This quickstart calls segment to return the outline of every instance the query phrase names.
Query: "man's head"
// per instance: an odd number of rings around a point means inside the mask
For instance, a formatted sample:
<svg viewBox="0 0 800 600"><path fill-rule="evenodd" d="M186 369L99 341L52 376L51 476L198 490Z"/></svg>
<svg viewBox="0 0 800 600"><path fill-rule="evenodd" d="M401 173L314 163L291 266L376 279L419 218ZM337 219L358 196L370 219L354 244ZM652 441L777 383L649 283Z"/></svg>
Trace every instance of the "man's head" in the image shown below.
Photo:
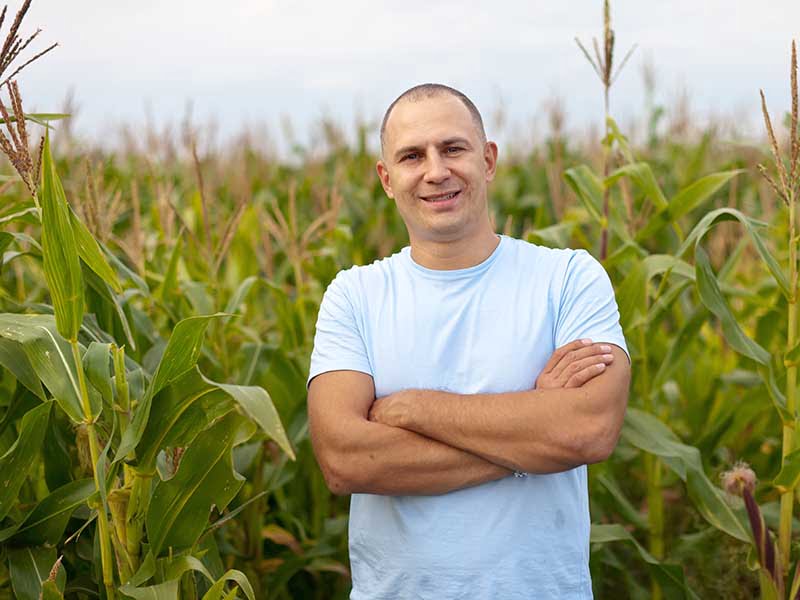
<svg viewBox="0 0 800 600"><path fill-rule="evenodd" d="M382 158L376 167L386 194L394 200L407 227L412 244L428 241L449 242L485 235L491 229L487 205L487 185L494 177L497 154L497 145L487 141L480 114L475 106L463 93L443 85L425 84L404 92L387 110L381 128Z"/></svg>
<svg viewBox="0 0 800 600"><path fill-rule="evenodd" d="M444 95L450 95L455 97L460 100L469 111L473 119L483 141L486 142L486 137L485 130L481 114L473 102L463 93L458 90L442 84L432 83L425 83L410 88L397 97L389 106L384 114L381 125L380 132L381 153L383 154L385 148L386 126L394 107L399 103L405 100L416 101L432 98Z"/></svg>

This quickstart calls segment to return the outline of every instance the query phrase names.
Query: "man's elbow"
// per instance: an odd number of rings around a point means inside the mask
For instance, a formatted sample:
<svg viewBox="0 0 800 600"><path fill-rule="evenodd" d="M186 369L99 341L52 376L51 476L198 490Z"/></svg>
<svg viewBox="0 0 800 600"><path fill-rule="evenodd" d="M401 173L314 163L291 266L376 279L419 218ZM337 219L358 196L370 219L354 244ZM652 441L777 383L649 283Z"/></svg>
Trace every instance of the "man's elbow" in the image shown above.
<svg viewBox="0 0 800 600"><path fill-rule="evenodd" d="M623 410L609 411L605 414L597 415L584 427L577 451L582 464L591 464L605 461L610 457L617 445L619 439L624 418L624 405Z"/></svg>
<svg viewBox="0 0 800 600"><path fill-rule="evenodd" d="M379 471L374 468L374 461L360 460L359 456L353 451L328 450L323 452L316 452L317 461L322 472L326 484L332 494L341 496L357 493L372 493L377 484Z"/></svg>

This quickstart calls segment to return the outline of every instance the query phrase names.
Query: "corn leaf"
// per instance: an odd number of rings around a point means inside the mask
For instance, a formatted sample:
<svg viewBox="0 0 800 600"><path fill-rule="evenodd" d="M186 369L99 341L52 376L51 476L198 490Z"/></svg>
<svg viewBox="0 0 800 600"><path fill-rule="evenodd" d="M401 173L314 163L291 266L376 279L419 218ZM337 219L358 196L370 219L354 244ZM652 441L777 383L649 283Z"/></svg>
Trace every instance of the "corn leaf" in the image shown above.
<svg viewBox="0 0 800 600"><path fill-rule="evenodd" d="M0 521L7 515L16 501L19 491L26 479L29 471L39 455L49 419L52 402L47 402L29 411L23 416L19 431L19 435L12 445L0 458L0 505Z"/></svg>
<svg viewBox="0 0 800 600"><path fill-rule="evenodd" d="M622 176L629 176L634 182L660 211L668 208L668 202L661 189L649 164L645 162L635 162L621 167L610 174L605 183L607 187L609 186ZM644 239L637 236L637 241Z"/></svg>
<svg viewBox="0 0 800 600"><path fill-rule="evenodd" d="M223 596L226 581L234 581L245 594L249 600L255 600L254 592L250 583L245 574L238 570L230 569L223 574L211 587L202 598L202 600L221 600Z"/></svg>
<svg viewBox="0 0 800 600"><path fill-rule="evenodd" d="M13 597L17 600L39 600L42 593L42 583L48 579L51 569L55 565L57 557L55 548L35 547L28 547L19 549L9 549L8 554L9 571L13 592ZM64 568L59 568L55 580L59 591L63 592L66 581L66 574Z"/></svg>
<svg viewBox="0 0 800 600"><path fill-rule="evenodd" d="M784 356L784 363L786 367L790 366L797 365L800 360L800 341L795 346L786 352Z"/></svg>
<svg viewBox="0 0 800 600"><path fill-rule="evenodd" d="M595 544L606 544L611 542L622 541L630 543L637 551L640 557L647 563L649 571L658 581L666 599L684 599L699 600L699 596L691 590L686 581L683 568L679 565L660 562L649 553L621 524L596 524L591 524L590 543Z"/></svg>
<svg viewBox="0 0 800 600"><path fill-rule="evenodd" d="M145 395L135 412L133 420L124 433L114 460L115 463L125 458L138 444L148 422L153 398L159 391L194 367L199 357L204 335L209 323L212 319L226 316L224 312L215 314L185 318L176 324Z"/></svg>
<svg viewBox="0 0 800 600"><path fill-rule="evenodd" d="M750 542L750 537L741 512L734 511L726 501L722 490L712 484L704 472L700 453L697 448L683 444L671 430L657 418L641 410L629 407L626 414L622 434L623 439L635 447L657 456L686 483L690 498L700 514L713 526L731 536L744 542Z"/></svg>
<svg viewBox="0 0 800 600"><path fill-rule="evenodd" d="M0 543L12 538L16 544L22 544L31 546L48 545L54 546L59 543L69 520L74 510L85 503L96 491L92 477L80 480L73 481L53 491L38 503L18 525L0 531Z"/></svg>
<svg viewBox="0 0 800 600"><path fill-rule="evenodd" d="M636 233L637 242L652 237L664 227L676 221L701 205L735 176L743 172L742 170L732 170L708 175L694 182L681 190L670 200L668 204L651 217L645 226Z"/></svg>
<svg viewBox="0 0 800 600"><path fill-rule="evenodd" d="M110 266L99 246L98 243L86 227L70 207L69 214L71 226L73 230L78 252L82 261L117 293L121 293L122 289L116 274Z"/></svg>
<svg viewBox="0 0 800 600"><path fill-rule="evenodd" d="M700 245L695 249L696 273L696 281L698 292L703 303L721 322L724 336L734 350L763 365L770 365L770 354L756 342L747 336L742 330L724 299L720 290L719 285L710 264L707 253Z"/></svg>
<svg viewBox="0 0 800 600"><path fill-rule="evenodd" d="M45 394L41 384L21 345L14 341L0 336L0 365L7 369L18 381L42 400L45 400Z"/></svg>
<svg viewBox="0 0 800 600"><path fill-rule="evenodd" d="M719 222L734 220L738 220L752 241L756 250L775 280L787 300L790 296L788 278L775 258L768 249L757 228L767 227L765 223L755 220L732 208L721 208L710 212L703 217L689 234L677 252L676 257L682 257L690 247L697 246L709 230Z"/></svg>
<svg viewBox="0 0 800 600"><path fill-rule="evenodd" d="M208 384L215 386L229 394L249 417L272 439L276 442L279 446L291 459L295 461L295 455L282 424L277 411L268 393L263 388L256 386L247 386L217 383L204 378Z"/></svg>
<svg viewBox="0 0 800 600"><path fill-rule="evenodd" d="M92 385L100 394L108 406L113 406L113 393L110 366L110 360L111 344L105 343L91 342L88 347L82 359L84 371L89 381Z"/></svg>
<svg viewBox="0 0 800 600"><path fill-rule="evenodd" d="M786 456L783 460L783 464L778 474L772 482L779 492L783 493L793 489L800 483L800 449L795 449Z"/></svg>
<svg viewBox="0 0 800 600"><path fill-rule="evenodd" d="M213 505L221 512L234 497L244 482L244 478L234 471L231 451L243 418L235 413L229 413L214 425L199 435L183 455L177 472L173 478L166 481L158 481L153 491L146 518L146 529L154 556L158 556L171 547L173 552L191 547L198 540L206 525Z"/></svg>
<svg viewBox="0 0 800 600"><path fill-rule="evenodd" d="M670 255L654 254L636 262L618 289L617 294L621 325L626 331L632 323L637 314L645 314L647 310L647 287L651 279L656 276L668 272L674 273L688 279L694 279L694 274L690 265L680 259Z"/></svg>
<svg viewBox="0 0 800 600"><path fill-rule="evenodd" d="M41 191L42 229L41 233L45 275L51 296L59 333L67 340L76 340L83 316L83 288L77 244L71 223L70 210L50 152L49 136L45 136L43 153L43 171Z"/></svg>
<svg viewBox="0 0 800 600"><path fill-rule="evenodd" d="M62 410L68 415L73 422L81 422L84 416L80 398L77 373L70 346L58 333L53 315L0 314L0 337L20 344L33 370L38 378L53 396ZM90 396L93 414L98 414L102 407L96 396Z"/></svg>
<svg viewBox="0 0 800 600"><path fill-rule="evenodd" d="M85 269L84 274L85 280L94 291L112 307L122 328L126 342L131 350L135 351L136 347L135 340L127 317L120 302L120 298L116 295L108 284L90 269ZM136 293L136 290L132 288L129 293ZM128 295L123 293L122 298Z"/></svg>
<svg viewBox="0 0 800 600"><path fill-rule="evenodd" d="M592 218L598 223L603 223L602 208L602 181L585 165L582 165L568 169L564 173L564 177Z"/></svg>
<svg viewBox="0 0 800 600"><path fill-rule="evenodd" d="M158 452L167 447L184 447L190 445L198 434L208 428L210 424L234 408L225 392L213 385L209 385L195 368L159 392L152 403L150 417L137 448L137 469L148 473L154 471Z"/></svg>
<svg viewBox="0 0 800 600"><path fill-rule="evenodd" d="M225 313L235 314L239 307L247 296L254 284L258 281L258 277L254 276L250 276L243 280L229 300L224 311ZM230 321L231 317L224 317L222 322L226 324Z"/></svg>
<svg viewBox="0 0 800 600"><path fill-rule="evenodd" d="M42 588L40 600L63 600L64 598L62 591L56 582L48 579L48 580L42 583Z"/></svg>

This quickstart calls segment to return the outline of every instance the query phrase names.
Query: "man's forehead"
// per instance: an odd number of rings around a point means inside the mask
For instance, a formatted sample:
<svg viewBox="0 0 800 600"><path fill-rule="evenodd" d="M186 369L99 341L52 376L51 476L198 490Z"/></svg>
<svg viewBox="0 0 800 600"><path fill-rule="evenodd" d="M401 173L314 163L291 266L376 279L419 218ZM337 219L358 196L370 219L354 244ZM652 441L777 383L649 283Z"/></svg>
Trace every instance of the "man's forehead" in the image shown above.
<svg viewBox="0 0 800 600"><path fill-rule="evenodd" d="M386 142L390 145L422 136L435 135L450 137L454 136L467 137L480 137L469 109L457 98L448 94L440 94L435 96L418 99L403 99L395 105L390 114L386 124Z"/></svg>

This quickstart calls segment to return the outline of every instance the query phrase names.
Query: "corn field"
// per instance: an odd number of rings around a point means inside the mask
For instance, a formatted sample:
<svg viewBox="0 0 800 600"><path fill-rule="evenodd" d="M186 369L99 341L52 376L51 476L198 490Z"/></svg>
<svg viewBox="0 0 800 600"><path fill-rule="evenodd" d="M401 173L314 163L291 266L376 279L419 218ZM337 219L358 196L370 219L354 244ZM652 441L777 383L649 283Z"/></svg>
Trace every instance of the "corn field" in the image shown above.
<svg viewBox="0 0 800 600"><path fill-rule="evenodd" d="M125 146L112 151L85 144L70 134L67 115L25 113L23 67L54 48L30 52L21 28L29 0L10 23L0 58L0 146L6 158L0 185L0 599L102 598L165 599L345 599L348 595L347 498L330 495L312 453L307 428L305 385L317 311L325 288L339 270L386 256L408 244L404 224L380 185L366 140L378 130L365 124L349 144L332 123L326 126L323 150L299 149L291 161L276 157L246 135L227 147L204 145L199 129L187 127L177 135L130 135ZM614 36L607 2L602 34L594 54L578 43L602 84L586 83L606 115L603 138L569 136L555 110L549 132L527 152L503 157L489 195L496 231L552 247L586 248L602 262L614 283L623 328L633 360L631 397L620 443L610 460L590 467L591 568L596 598L800 598L800 524L795 500L800 478L800 445L796 442L798 342L797 208L800 174L796 51L775 58L789 70L791 113L773 115L754 81L753 112L764 117L764 136L753 146L726 144L729 131L665 117L664 107L645 106L644 129L633 137L614 122L608 91L627 58L614 65Z"/></svg>

